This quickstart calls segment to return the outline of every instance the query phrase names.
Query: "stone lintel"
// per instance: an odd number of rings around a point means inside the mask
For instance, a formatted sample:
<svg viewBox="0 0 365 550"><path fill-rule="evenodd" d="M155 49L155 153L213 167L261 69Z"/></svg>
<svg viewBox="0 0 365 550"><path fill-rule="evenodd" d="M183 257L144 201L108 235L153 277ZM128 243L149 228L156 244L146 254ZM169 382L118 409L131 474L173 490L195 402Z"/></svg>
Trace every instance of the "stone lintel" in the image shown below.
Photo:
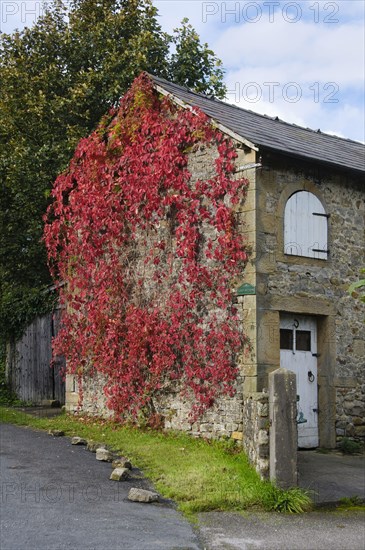
<svg viewBox="0 0 365 550"><path fill-rule="evenodd" d="M292 312L297 314L331 316L336 314L335 305L328 300L320 297L309 297L288 296L268 295L260 299L261 307L278 311Z"/></svg>

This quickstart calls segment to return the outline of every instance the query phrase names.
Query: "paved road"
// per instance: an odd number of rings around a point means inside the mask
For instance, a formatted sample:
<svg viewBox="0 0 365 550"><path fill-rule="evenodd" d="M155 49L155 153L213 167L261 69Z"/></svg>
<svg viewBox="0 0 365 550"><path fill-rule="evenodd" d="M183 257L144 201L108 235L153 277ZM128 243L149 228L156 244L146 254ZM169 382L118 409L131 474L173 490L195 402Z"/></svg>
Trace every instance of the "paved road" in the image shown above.
<svg viewBox="0 0 365 550"><path fill-rule="evenodd" d="M201 547L191 525L168 503L148 504L132 503L126 499L130 486L142 486L147 482L139 480L131 482L113 482L109 480L112 465L96 461L95 454L88 451L84 447L72 446L68 438L55 438L43 432L1 424L0 428L1 474L1 521L0 550L61 550L70 549L91 550L105 548L112 550L170 550L174 549L197 550Z"/></svg>
<svg viewBox="0 0 365 550"><path fill-rule="evenodd" d="M365 550L365 512L354 512L316 511L307 514L299 515L291 515L271 513L254 513L238 514L213 512L200 515L200 527L206 549L223 550L361 550Z"/></svg>
<svg viewBox="0 0 365 550"><path fill-rule="evenodd" d="M352 497L356 496L365 501L365 455L356 456L344 455L338 452L332 452L323 454L312 450L307 451L298 451L299 486L312 491L313 499L316 504L332 502L335 502L345 497Z"/></svg>

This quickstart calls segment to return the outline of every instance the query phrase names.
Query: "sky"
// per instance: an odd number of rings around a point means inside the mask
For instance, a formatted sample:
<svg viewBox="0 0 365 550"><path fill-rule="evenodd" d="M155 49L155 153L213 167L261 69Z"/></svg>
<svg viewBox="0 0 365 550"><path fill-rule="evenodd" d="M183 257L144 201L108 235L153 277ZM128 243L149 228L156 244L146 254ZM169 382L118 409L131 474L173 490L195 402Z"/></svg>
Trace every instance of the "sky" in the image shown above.
<svg viewBox="0 0 365 550"><path fill-rule="evenodd" d="M262 114L276 116L285 121L358 141L365 141L364 87L365 73L365 0L317 0L296 1L262 0L250 1L152 0L159 13L159 21L163 30L170 33L178 26L184 17L188 17L200 36L201 42L207 42L223 63L228 91L226 101ZM42 11L43 1L0 0L1 30L5 33L31 25Z"/></svg>

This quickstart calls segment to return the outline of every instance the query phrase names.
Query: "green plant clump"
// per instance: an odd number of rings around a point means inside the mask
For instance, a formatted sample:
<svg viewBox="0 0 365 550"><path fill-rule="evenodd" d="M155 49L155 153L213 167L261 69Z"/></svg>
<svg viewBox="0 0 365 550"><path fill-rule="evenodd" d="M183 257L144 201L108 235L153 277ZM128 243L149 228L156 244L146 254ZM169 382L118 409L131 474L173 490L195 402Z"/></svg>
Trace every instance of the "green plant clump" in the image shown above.
<svg viewBox="0 0 365 550"><path fill-rule="evenodd" d="M274 493L273 504L273 510L278 512L289 513L294 513L296 514L305 512L310 511L313 506L313 502L308 493L297 487L294 487L286 490L279 489Z"/></svg>
<svg viewBox="0 0 365 550"><path fill-rule="evenodd" d="M351 497L345 497L341 499L340 499L339 503L341 508L356 508L361 507L359 508L364 508L364 501L359 496L355 495Z"/></svg>
<svg viewBox="0 0 365 550"><path fill-rule="evenodd" d="M339 445L339 449L345 454L353 454L361 452L362 448L362 447L361 443L352 440L346 437L341 440L341 441Z"/></svg>

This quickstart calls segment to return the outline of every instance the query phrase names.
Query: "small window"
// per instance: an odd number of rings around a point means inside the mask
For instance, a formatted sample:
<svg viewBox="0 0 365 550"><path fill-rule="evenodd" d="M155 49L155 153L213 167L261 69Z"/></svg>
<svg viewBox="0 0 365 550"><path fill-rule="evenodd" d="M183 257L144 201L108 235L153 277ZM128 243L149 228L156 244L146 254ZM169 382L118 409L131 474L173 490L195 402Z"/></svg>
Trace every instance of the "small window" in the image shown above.
<svg viewBox="0 0 365 550"><path fill-rule="evenodd" d="M296 330L296 350L299 351L311 351L311 332L309 331L300 330Z"/></svg>
<svg viewBox="0 0 365 550"><path fill-rule="evenodd" d="M287 350L293 350L293 330L287 329L280 329L280 349Z"/></svg>
<svg viewBox="0 0 365 550"><path fill-rule="evenodd" d="M312 193L305 191L300 191L293 194L288 200L285 207L284 216L284 253L288 255L302 256L326 260L328 257L328 244L327 240L328 228L328 217L322 204L318 198Z"/></svg>

